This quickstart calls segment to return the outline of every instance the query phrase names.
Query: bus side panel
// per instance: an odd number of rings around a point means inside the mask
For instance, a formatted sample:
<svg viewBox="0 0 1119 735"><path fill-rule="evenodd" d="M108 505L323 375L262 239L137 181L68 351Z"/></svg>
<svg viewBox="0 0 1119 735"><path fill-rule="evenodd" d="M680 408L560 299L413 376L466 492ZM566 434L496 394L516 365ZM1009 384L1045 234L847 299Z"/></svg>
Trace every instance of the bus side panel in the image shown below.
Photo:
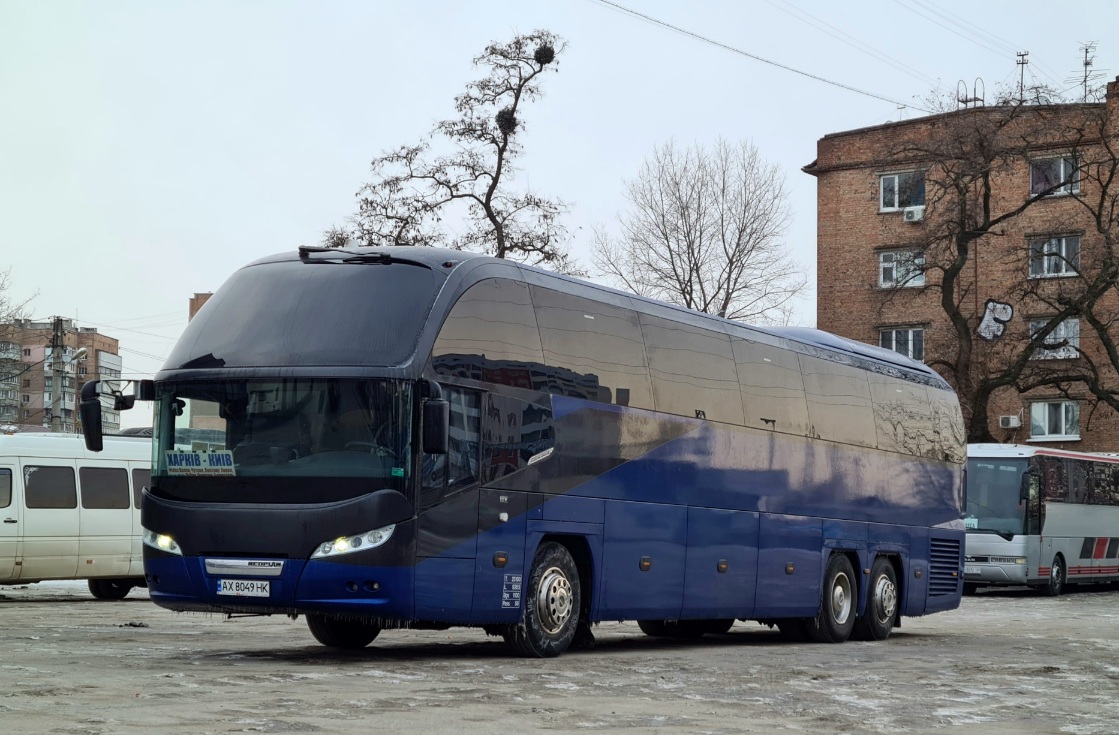
<svg viewBox="0 0 1119 735"><path fill-rule="evenodd" d="M758 555L759 514L755 513L697 508L690 508L688 512L688 539L682 618L749 618L753 614Z"/></svg>
<svg viewBox="0 0 1119 735"><path fill-rule="evenodd" d="M460 624L470 623L474 596L474 579L476 560L472 558L453 558L438 557L419 560L415 568L415 619Z"/></svg>
<svg viewBox="0 0 1119 735"><path fill-rule="evenodd" d="M630 502L607 502L605 511L602 576L602 600L599 610L600 617L607 620L676 619L681 613L684 576L685 556L681 551L686 543L688 508L683 506ZM643 561L648 563L647 569L643 569Z"/></svg>
<svg viewBox="0 0 1119 735"><path fill-rule="evenodd" d="M760 519L757 591L754 618L806 617L815 615L819 608L823 557L821 552L823 541L822 525L819 518L786 515L762 514Z"/></svg>
<svg viewBox="0 0 1119 735"><path fill-rule="evenodd" d="M910 547L911 551L908 568L903 570L906 578L902 583L903 589L903 597L900 610L902 616L919 616L925 614L928 591L929 565L928 552L929 547L928 529L915 527L910 529Z"/></svg>
<svg viewBox="0 0 1119 735"><path fill-rule="evenodd" d="M528 496L524 493L498 490L481 489L479 504L479 529L488 529L479 534L475 572L472 618L475 623L516 622L520 617L524 575L526 571L525 556L525 544L527 529L526 505Z"/></svg>
<svg viewBox="0 0 1119 735"><path fill-rule="evenodd" d="M126 577L130 573L133 536L133 522L132 497L129 491L127 471L119 461L100 461L87 459L81 461L78 471L79 521L78 556L77 574L80 578L93 577ZM86 468L109 468L124 484L122 491L127 494L127 508L90 507L91 489L83 484Z"/></svg>

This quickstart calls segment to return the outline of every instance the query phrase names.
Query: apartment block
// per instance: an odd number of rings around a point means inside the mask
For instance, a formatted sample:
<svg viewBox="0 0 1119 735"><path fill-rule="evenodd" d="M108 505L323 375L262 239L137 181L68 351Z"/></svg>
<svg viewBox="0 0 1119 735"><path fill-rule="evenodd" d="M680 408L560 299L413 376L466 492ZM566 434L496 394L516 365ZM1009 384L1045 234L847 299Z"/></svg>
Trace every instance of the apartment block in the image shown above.
<svg viewBox="0 0 1119 735"><path fill-rule="evenodd" d="M1112 335L1119 340L1119 297L1115 282L1119 213L1119 166L1119 78L1107 85L1105 100L1097 103L996 105L973 107L883 125L827 134L817 142L817 159L803 169L818 180L818 328L923 360L947 378L959 392L970 440L1025 442L1085 451L1119 452L1119 414L1100 394L1119 396L1119 378L1108 350Z"/></svg>

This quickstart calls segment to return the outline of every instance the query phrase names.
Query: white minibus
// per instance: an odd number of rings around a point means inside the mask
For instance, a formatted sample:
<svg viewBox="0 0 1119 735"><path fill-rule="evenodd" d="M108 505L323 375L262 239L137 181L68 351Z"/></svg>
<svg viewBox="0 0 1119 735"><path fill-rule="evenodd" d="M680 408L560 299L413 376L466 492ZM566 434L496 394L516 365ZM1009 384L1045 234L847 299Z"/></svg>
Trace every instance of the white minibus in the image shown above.
<svg viewBox="0 0 1119 735"><path fill-rule="evenodd" d="M90 592L98 599L122 599L134 587L144 587L139 514L140 497L150 478L151 438L138 436L105 436L104 451L97 453L86 450L81 435L41 433L0 434L0 584L24 584L50 580L88 580Z"/></svg>

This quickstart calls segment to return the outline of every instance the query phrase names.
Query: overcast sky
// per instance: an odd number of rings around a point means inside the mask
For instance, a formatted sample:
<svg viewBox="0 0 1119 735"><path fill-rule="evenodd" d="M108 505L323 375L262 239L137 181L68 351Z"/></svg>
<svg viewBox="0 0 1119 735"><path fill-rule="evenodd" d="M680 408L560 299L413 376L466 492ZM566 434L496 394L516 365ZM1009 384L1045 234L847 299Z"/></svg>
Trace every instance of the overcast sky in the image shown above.
<svg viewBox="0 0 1119 735"><path fill-rule="evenodd" d="M217 289L234 269L265 255L319 242L324 228L346 222L374 155L422 138L436 120L453 116L452 98L479 73L470 62L489 42L542 28L566 39L558 73L544 78L545 97L525 110L521 183L569 202L574 254L588 267L590 232L597 224L609 227L624 204L622 187L656 146L671 139L686 145L747 138L784 171L793 217L786 244L815 284L816 185L800 168L814 160L817 140L825 134L924 114L915 107L938 83L946 91L981 80L990 98L999 83L1017 84L1016 51L1030 51L1025 80L1077 91L1085 42L1097 41L1092 69L1104 80L1119 76L1119 6L1107 0L1077 2L916 0L813 2L806 0L627 0L619 4L717 43L705 42L594 0L394 0L358 2L83 2L0 0L0 270L11 267L12 299L29 298L32 317L68 316L120 340L125 376L151 377L185 324L190 295ZM797 308L799 324L815 325L815 290ZM755 56L862 91L841 88L750 57ZM124 425L148 422L138 415Z"/></svg>

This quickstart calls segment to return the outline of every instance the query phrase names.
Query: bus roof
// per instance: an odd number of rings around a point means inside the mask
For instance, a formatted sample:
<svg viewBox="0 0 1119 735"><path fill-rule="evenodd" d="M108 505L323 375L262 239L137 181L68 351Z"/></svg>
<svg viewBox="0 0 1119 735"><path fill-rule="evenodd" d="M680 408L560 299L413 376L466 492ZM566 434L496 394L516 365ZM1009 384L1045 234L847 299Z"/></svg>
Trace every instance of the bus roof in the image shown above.
<svg viewBox="0 0 1119 735"><path fill-rule="evenodd" d="M59 434L47 432L23 432L11 434L0 434L0 457L34 457L136 460L150 460L152 437L109 435L104 436L104 450L100 453L91 452L86 449L83 437L79 434Z"/></svg>
<svg viewBox="0 0 1119 735"><path fill-rule="evenodd" d="M1028 458L1036 456L1051 456L1102 462L1119 463L1119 455L1113 454L1080 452L1056 449L1040 446L1013 444L1002 444L979 443L967 445L967 454L969 458L1012 458L1019 457Z"/></svg>

